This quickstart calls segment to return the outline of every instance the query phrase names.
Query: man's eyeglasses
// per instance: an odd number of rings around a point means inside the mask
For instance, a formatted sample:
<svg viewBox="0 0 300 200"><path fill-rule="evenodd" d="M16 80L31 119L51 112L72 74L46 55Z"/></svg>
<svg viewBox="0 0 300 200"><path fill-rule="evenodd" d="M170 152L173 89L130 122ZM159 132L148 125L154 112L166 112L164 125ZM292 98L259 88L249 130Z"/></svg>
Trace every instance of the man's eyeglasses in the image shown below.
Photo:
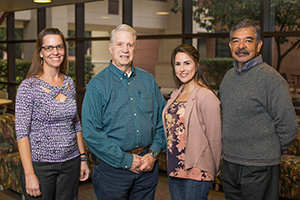
<svg viewBox="0 0 300 200"><path fill-rule="evenodd" d="M65 48L64 45L60 44L56 46L50 46L52 45L47 46L43 46L40 48L44 48L47 52L50 52L54 50L55 47L57 51L65 50L63 49Z"/></svg>

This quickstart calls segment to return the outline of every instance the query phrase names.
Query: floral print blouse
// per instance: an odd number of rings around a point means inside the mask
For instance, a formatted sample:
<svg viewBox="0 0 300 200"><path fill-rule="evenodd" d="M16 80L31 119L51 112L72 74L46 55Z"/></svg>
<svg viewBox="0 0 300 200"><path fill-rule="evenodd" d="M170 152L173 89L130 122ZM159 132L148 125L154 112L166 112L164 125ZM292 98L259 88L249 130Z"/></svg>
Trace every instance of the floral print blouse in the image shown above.
<svg viewBox="0 0 300 200"><path fill-rule="evenodd" d="M165 116L166 127L167 133L167 153L168 161L167 172L169 176L174 177L187 179L191 179L201 181L214 181L214 176L209 173L195 167L194 167L186 171L185 164L186 137L185 125L184 120L184 115L187 102L180 102L174 101L167 110Z"/></svg>

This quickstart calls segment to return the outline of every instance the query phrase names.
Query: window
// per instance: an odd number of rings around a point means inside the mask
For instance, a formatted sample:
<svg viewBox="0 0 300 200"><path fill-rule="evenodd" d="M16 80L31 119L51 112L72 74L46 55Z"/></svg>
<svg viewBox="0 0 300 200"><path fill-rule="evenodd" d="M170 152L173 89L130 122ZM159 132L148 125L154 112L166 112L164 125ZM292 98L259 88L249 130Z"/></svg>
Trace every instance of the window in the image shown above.
<svg viewBox="0 0 300 200"><path fill-rule="evenodd" d="M119 13L119 0L109 0L109 4L108 6L109 12L108 10L109 14L113 14L118 15Z"/></svg>

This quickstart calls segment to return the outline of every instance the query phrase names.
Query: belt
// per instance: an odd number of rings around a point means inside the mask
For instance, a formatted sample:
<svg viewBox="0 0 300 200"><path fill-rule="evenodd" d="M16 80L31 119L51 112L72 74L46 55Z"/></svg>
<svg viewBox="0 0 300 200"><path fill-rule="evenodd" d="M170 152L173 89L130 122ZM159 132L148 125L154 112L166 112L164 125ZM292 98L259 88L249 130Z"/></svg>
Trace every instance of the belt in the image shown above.
<svg viewBox="0 0 300 200"><path fill-rule="evenodd" d="M135 154L140 154L147 150L148 149L148 145L147 147L142 147L127 151L124 152L128 153Z"/></svg>

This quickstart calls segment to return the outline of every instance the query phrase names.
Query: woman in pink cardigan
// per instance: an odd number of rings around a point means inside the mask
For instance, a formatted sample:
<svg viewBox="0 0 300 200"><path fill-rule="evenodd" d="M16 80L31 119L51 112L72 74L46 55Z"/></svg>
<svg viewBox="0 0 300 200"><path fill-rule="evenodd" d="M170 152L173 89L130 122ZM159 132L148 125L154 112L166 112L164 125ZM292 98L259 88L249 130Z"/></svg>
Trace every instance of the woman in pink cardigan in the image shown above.
<svg viewBox="0 0 300 200"><path fill-rule="evenodd" d="M182 44L174 48L171 59L173 74L178 89L173 92L163 111L163 118L164 128L166 136L168 165L167 170L169 178L169 186L172 200L202 200L207 199L208 193L216 175L219 171L222 147L221 140L221 129L220 102L214 93L205 81L200 65L200 57L199 53L192 45Z"/></svg>

